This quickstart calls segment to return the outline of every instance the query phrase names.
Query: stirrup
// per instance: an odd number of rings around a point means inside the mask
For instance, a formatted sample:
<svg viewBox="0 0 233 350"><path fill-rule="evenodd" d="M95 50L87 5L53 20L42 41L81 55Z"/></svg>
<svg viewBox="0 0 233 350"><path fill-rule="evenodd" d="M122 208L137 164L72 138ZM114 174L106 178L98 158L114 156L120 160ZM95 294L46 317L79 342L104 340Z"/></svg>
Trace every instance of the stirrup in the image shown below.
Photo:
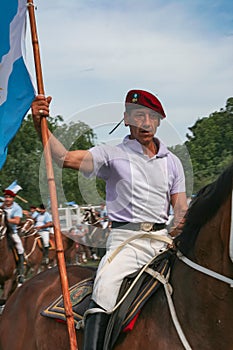
<svg viewBox="0 0 233 350"><path fill-rule="evenodd" d="M43 257L42 262L43 265L48 265L49 263L49 258L47 257Z"/></svg>
<svg viewBox="0 0 233 350"><path fill-rule="evenodd" d="M17 287L20 287L24 282L24 275L18 275L17 278L17 283L18 281Z"/></svg>
<svg viewBox="0 0 233 350"><path fill-rule="evenodd" d="M1 316L3 312L5 307L5 304L1 305L0 306L0 314Z"/></svg>

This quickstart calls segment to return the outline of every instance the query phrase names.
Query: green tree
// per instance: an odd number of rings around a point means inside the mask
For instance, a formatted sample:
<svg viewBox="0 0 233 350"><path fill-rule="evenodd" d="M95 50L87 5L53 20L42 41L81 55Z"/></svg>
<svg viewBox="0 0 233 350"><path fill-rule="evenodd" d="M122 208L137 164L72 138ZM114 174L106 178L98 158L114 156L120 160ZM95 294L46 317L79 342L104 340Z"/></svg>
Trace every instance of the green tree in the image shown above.
<svg viewBox="0 0 233 350"><path fill-rule="evenodd" d="M47 178L43 161L43 149L42 144L36 132L30 115L24 119L20 129L11 143L8 148L8 153L7 160L0 174L0 182L2 191L16 179L23 190L18 194L28 200L28 205L21 201L20 203L24 209L27 209L29 204L39 204L45 198L49 197L48 193ZM54 118L48 118L49 129L57 134L68 149L88 149L94 145L95 136L92 130L85 123L81 122L66 124L60 115ZM70 169L62 169L62 180L58 185L58 194L64 191L66 197L68 201L73 200L80 204L86 204L79 189L78 182L78 172ZM104 196L102 181L98 180L97 185L97 192L100 191L100 197ZM61 170L54 164L55 181L58 175ZM87 188L86 191L93 191L93 184L86 184ZM43 187L38 185L43 183Z"/></svg>
<svg viewBox="0 0 233 350"><path fill-rule="evenodd" d="M186 135L188 140L185 144L190 154L192 160L194 175L194 191L196 191L208 183L214 181L219 174L232 162L233 156L233 98L229 98L226 103L226 107L218 112L214 112L209 116L198 120L189 130L192 133Z"/></svg>
<svg viewBox="0 0 233 350"><path fill-rule="evenodd" d="M184 169L186 185L186 193L189 198L192 195L193 191L193 171L191 159L187 148L184 144L182 145L177 145L170 148L171 152L173 152L181 161Z"/></svg>

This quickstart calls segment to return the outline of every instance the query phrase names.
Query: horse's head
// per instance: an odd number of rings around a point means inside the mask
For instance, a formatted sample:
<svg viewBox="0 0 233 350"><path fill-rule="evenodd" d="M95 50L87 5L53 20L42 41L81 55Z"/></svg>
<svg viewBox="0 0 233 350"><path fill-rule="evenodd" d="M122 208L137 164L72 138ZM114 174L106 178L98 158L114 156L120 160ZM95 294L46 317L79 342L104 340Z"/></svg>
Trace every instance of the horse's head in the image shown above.
<svg viewBox="0 0 233 350"><path fill-rule="evenodd" d="M88 223L89 225L91 216L90 210L89 208L84 210L84 215L81 221L81 223Z"/></svg>
<svg viewBox="0 0 233 350"><path fill-rule="evenodd" d="M20 235L23 236L21 235L26 235L34 226L35 220L32 218L27 218L25 222L23 223L22 224L19 228L19 230L18 230Z"/></svg>
<svg viewBox="0 0 233 350"><path fill-rule="evenodd" d="M86 223L93 226L99 226L100 222L100 221L97 215L96 214L95 208L93 207L89 207L91 208L86 208L85 210L84 217L82 221L82 223Z"/></svg>

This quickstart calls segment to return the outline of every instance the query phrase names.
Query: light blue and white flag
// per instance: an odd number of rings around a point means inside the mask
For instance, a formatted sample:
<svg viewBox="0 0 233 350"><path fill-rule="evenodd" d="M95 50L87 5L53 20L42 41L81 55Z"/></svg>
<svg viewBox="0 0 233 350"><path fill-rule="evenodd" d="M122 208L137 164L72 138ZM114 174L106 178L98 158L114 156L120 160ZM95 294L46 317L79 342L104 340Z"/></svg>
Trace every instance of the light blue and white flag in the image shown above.
<svg viewBox="0 0 233 350"><path fill-rule="evenodd" d="M17 182L17 180L14 181L5 189L10 190L16 194L19 190L22 190L22 188Z"/></svg>
<svg viewBox="0 0 233 350"><path fill-rule="evenodd" d="M71 201L69 202L65 202L66 205L71 206L76 208L77 206L78 208L78 203L77 205L75 201Z"/></svg>
<svg viewBox="0 0 233 350"><path fill-rule="evenodd" d="M25 64L23 57L23 53L25 49L25 31L27 4L27 0L1 0L0 5L0 169L1 169L6 159L7 153L7 148L10 142L17 132L22 122L24 117L29 109L34 98L35 94L31 79Z"/></svg>

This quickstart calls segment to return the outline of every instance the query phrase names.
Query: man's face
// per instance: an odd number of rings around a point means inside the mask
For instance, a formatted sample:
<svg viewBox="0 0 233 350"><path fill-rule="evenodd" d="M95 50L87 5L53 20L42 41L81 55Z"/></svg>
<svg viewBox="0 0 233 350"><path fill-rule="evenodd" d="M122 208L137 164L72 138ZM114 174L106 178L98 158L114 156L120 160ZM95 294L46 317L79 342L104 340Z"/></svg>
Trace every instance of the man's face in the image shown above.
<svg viewBox="0 0 233 350"><path fill-rule="evenodd" d="M5 205L9 207L10 206L12 205L14 201L14 197L13 197L9 195L4 195L4 201Z"/></svg>
<svg viewBox="0 0 233 350"><path fill-rule="evenodd" d="M154 111L150 109L145 107L145 108L134 109L130 112L129 113L125 112L124 119L126 125L129 125L132 139L135 139L143 145L146 145L151 142L157 130L157 128L160 124L160 119L159 114Z"/></svg>

